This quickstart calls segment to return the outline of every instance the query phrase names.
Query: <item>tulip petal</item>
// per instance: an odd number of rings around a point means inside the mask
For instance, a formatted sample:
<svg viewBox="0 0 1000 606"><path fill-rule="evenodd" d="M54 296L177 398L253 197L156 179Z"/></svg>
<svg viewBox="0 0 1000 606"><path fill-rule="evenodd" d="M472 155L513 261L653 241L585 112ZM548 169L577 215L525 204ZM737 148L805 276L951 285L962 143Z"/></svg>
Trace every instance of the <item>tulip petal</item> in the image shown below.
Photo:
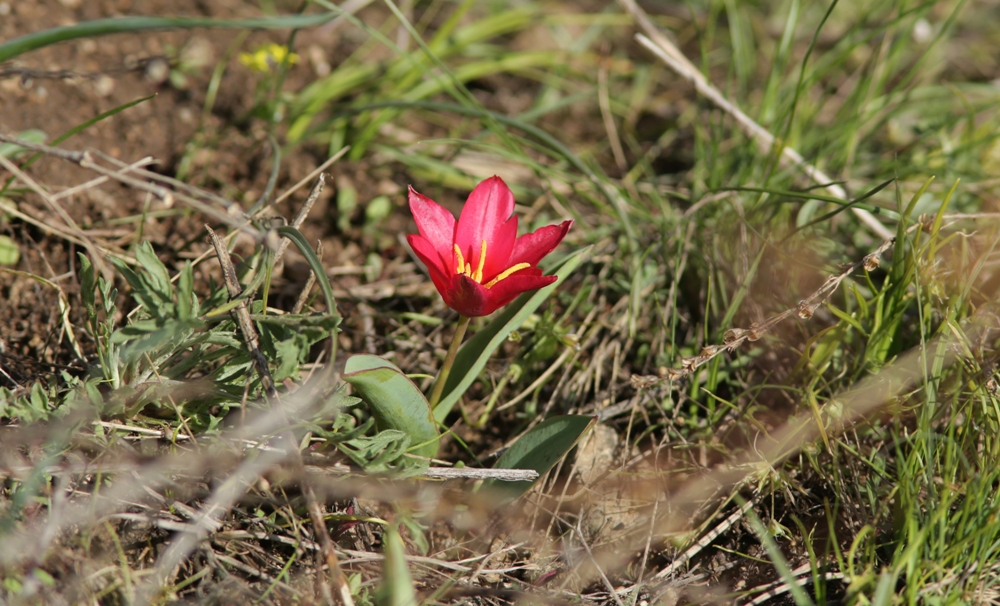
<svg viewBox="0 0 1000 606"><path fill-rule="evenodd" d="M426 238L416 234L407 235L407 240L417 257L427 266L429 275L438 291L447 299L445 292L450 286L450 280L448 276L454 271L450 269L449 262L442 257Z"/></svg>
<svg viewBox="0 0 1000 606"><path fill-rule="evenodd" d="M469 196L460 214L455 231L454 240L473 267L478 267L482 242L487 241L487 260L494 254L494 248L499 256L504 241L510 237L510 228L505 225L513 214L515 201L512 193L505 183L497 175L479 183ZM513 232L516 236L516 223ZM484 265L484 275L487 273Z"/></svg>
<svg viewBox="0 0 1000 606"><path fill-rule="evenodd" d="M492 307L488 313L506 305L522 293L539 289L555 282L558 278L554 276L543 276L536 267L518 272L499 282L489 290L490 294Z"/></svg>
<svg viewBox="0 0 1000 606"><path fill-rule="evenodd" d="M477 317L487 315L497 309L498 305L492 305L491 291L463 274L455 274L451 278L447 292L441 291L447 305L462 315L468 317Z"/></svg>
<svg viewBox="0 0 1000 606"><path fill-rule="evenodd" d="M564 238L573 224L572 220L556 225L549 225L517 238L507 266L513 266L519 263L527 263L531 266L536 266L540 260L553 251Z"/></svg>
<svg viewBox="0 0 1000 606"><path fill-rule="evenodd" d="M454 217L449 211L432 200L417 192L410 185L409 190L409 205L420 233L443 257L448 258L452 253L456 229L456 221Z"/></svg>
<svg viewBox="0 0 1000 606"><path fill-rule="evenodd" d="M487 283L512 265L509 261L514 248L517 237L518 217L514 214L498 228L493 241L488 241L487 257L484 266L482 283Z"/></svg>

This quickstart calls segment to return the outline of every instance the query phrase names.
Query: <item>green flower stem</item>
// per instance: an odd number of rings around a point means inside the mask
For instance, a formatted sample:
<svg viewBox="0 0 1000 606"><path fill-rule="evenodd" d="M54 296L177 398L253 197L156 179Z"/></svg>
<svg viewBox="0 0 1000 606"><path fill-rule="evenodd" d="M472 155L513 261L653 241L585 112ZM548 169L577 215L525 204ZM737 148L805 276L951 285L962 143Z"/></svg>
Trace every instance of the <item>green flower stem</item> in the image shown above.
<svg viewBox="0 0 1000 606"><path fill-rule="evenodd" d="M470 317L460 316L452 342L449 348L442 368L435 383L429 403L432 411L440 400L458 351L470 322Z"/></svg>

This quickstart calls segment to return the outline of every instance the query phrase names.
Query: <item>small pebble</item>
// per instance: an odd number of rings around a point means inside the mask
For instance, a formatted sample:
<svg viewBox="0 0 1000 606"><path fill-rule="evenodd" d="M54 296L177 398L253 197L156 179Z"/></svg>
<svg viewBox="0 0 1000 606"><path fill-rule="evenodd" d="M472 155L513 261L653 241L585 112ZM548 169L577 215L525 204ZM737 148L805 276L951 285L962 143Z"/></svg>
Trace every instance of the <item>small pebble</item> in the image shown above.
<svg viewBox="0 0 1000 606"><path fill-rule="evenodd" d="M154 84L160 85L166 82L169 77L170 67L168 62L162 58L152 58L147 64L145 70L145 76L148 81Z"/></svg>
<svg viewBox="0 0 1000 606"><path fill-rule="evenodd" d="M115 87L115 82L113 78L105 75L101 75L96 78L94 82L94 90L97 95L101 97L107 97L111 95Z"/></svg>
<svg viewBox="0 0 1000 606"><path fill-rule="evenodd" d="M913 28L912 35L915 42L921 44L929 42L932 38L934 33L931 24L925 19L922 18L917 20Z"/></svg>

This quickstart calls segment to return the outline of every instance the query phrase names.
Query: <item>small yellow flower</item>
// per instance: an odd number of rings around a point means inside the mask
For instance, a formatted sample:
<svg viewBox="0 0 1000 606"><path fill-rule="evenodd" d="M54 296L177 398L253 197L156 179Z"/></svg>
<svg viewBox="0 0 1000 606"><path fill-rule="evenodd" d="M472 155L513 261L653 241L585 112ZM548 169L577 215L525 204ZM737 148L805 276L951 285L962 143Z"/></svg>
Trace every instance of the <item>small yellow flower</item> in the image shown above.
<svg viewBox="0 0 1000 606"><path fill-rule="evenodd" d="M238 58L241 63L255 71L266 73L283 64L293 65L299 62L299 57L296 53L290 52L286 46L280 45L273 43L269 43L259 47L252 53L241 53Z"/></svg>

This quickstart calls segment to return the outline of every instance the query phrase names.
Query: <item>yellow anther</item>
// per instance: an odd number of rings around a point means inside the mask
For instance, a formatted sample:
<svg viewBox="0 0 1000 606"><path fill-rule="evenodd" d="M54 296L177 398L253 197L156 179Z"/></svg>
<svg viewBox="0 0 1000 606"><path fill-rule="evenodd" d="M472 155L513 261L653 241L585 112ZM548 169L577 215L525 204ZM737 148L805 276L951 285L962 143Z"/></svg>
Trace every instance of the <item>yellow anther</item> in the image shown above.
<svg viewBox="0 0 1000 606"><path fill-rule="evenodd" d="M485 288L490 289L498 283L513 274L523 269L529 268L530 264L521 262L505 270L484 286Z"/></svg>
<svg viewBox="0 0 1000 606"><path fill-rule="evenodd" d="M457 269L456 273L461 274L465 273L465 261L460 248L456 243L454 249L457 259Z"/></svg>
<svg viewBox="0 0 1000 606"><path fill-rule="evenodd" d="M487 246L487 242L483 239L481 246L481 254L479 260L477 269L475 273L470 277L478 283L482 283L483 271L485 263Z"/></svg>

